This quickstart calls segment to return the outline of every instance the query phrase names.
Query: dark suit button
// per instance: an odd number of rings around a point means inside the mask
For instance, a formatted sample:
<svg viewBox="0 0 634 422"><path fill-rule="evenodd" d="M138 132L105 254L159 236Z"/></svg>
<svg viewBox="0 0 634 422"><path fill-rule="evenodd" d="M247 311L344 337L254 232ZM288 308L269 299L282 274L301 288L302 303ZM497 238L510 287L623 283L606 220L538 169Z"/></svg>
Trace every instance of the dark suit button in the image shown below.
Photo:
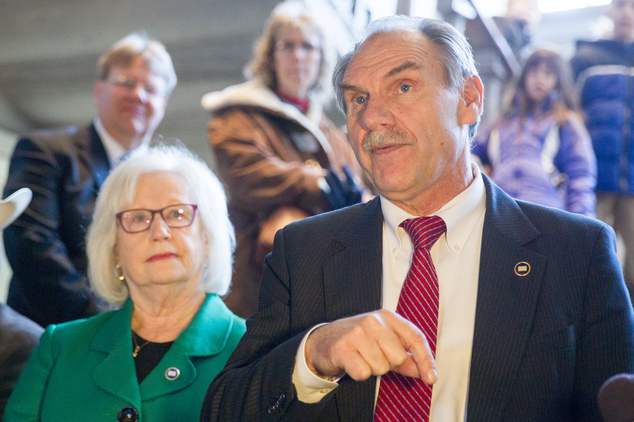
<svg viewBox="0 0 634 422"><path fill-rule="evenodd" d="M132 407L125 407L119 412L117 418L118 422L138 422L139 420L139 415L138 410Z"/></svg>

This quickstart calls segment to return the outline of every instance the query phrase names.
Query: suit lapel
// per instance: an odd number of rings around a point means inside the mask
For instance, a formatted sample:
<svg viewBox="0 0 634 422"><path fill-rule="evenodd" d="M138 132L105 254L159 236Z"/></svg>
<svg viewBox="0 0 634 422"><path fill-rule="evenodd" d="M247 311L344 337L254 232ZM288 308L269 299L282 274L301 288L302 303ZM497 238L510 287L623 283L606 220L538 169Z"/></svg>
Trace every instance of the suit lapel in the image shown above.
<svg viewBox="0 0 634 422"><path fill-rule="evenodd" d="M161 396L169 394L187 387L195 381L197 372L195 367L190 357L194 356L207 358L219 354L226 346L232 326L233 321L232 314L223 304L221 299L216 295L209 295L192 321L176 340L170 349L148 376L143 381L140 386L141 395L145 401ZM173 378L174 370L178 371L178 376ZM170 377L168 377L168 371L171 371Z"/></svg>
<svg viewBox="0 0 634 422"><path fill-rule="evenodd" d="M83 157L88 163L87 168L92 169L93 176L95 181L95 187L98 192L110 171L110 164L105 149L93 124L91 124L89 128L90 139L88 145L87 152Z"/></svg>
<svg viewBox="0 0 634 422"><path fill-rule="evenodd" d="M326 312L328 321L377 310L381 305L382 243L383 220L378 197L365 206L355 220L338 233L332 247L330 257L324 261L323 265ZM372 377L364 382L357 382L346 376L335 394L341 421L372 420L376 378Z"/></svg>
<svg viewBox="0 0 634 422"><path fill-rule="evenodd" d="M337 234L335 242L331 245L331 254L323 263L326 315L329 320L333 320L375 310L380 308L382 264L382 240L383 220L378 197L362 209L357 219Z"/></svg>
<svg viewBox="0 0 634 422"><path fill-rule="evenodd" d="M160 396L169 394L187 387L194 382L196 375L196 370L188 355L179 343L175 342L159 363L142 382L140 386L141 395L144 401L150 400Z"/></svg>
<svg viewBox="0 0 634 422"><path fill-rule="evenodd" d="M206 357L217 355L225 349L233 323L233 317L217 295L209 295L192 321L175 342L163 358L139 386L137 381L135 365L132 355L131 320L133 308L132 300L128 299L122 308L114 314L95 336L91 346L93 350L104 353L104 358L96 367L93 373L93 378L97 386L112 394L125 400L139 409L142 402L183 389L196 380L196 370L190 358L191 356ZM173 379L166 377L166 371L172 368L178 369L178 376Z"/></svg>
<svg viewBox="0 0 634 422"><path fill-rule="evenodd" d="M114 313L112 318L107 322L96 336L92 345L93 349L107 353L102 362L97 365L93 373L93 378L97 386L114 395L123 399L139 408L142 400L146 401L185 388L195 380L196 370L189 357L190 344L176 341L157 366L148 375L139 386L136 376L136 370L132 354L132 343L130 326L132 311L132 303L129 299L123 309ZM169 379L166 375L167 370L174 368L178 370L178 376L174 379Z"/></svg>
<svg viewBox="0 0 634 422"><path fill-rule="evenodd" d="M523 246L540 234L514 201L485 178L487 201L481 252L478 290L467 408L468 420L500 420L529 336L546 262L544 257L529 250Z"/></svg>
<svg viewBox="0 0 634 422"><path fill-rule="evenodd" d="M140 408L141 398L136 377L136 371L131 351L132 343L130 326L132 311L132 303L129 299L121 310L114 312L112 316L95 336L91 346L93 350L106 354L103 360L95 368L93 372L93 378L97 386L110 393L128 402L135 407Z"/></svg>

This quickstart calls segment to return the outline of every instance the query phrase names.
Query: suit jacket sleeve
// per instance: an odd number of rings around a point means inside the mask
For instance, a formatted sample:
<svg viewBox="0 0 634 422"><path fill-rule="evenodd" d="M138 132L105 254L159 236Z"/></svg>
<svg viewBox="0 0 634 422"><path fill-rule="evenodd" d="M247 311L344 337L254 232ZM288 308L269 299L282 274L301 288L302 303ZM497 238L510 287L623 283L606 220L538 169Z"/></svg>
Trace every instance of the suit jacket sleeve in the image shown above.
<svg viewBox="0 0 634 422"><path fill-rule="evenodd" d="M242 339L225 367L211 385L206 395L200 421L268 421L289 420L306 422L313 421L336 420L327 402L332 402L332 393L317 404L307 404L298 401L292 379L296 353L306 330L295 333L291 322L289 273L285 261L286 250L282 228L277 234L273 253L267 257L260 292L260 310L247 321L247 333Z"/></svg>
<svg viewBox="0 0 634 422"><path fill-rule="evenodd" d="M70 171L69 158L62 153L56 153L46 147L46 139L40 141L24 138L19 141L12 156L8 178L4 193L5 197L20 188L27 187L33 191L33 198L27 210L10 226L3 230L7 256L14 273L14 280L19 280L19 296L27 298L28 304L9 302L13 307L44 327L52 322L60 322L71 319L93 315L96 311L94 300L87 290L85 275L76 268L69 256L68 249L60 234L62 223L60 212L65 196L64 173ZM51 301L59 305L59 309L54 306L46 301ZM83 225L83 221L76 221L72 224Z"/></svg>
<svg viewBox="0 0 634 422"><path fill-rule="evenodd" d="M32 421L37 422L41 421L41 412L42 404L49 378L55 362L53 351L53 341L52 337L55 329L55 325L50 325L45 331L41 338L38 346L34 351L16 385L10 398L5 411L5 422L17 421L24 422Z"/></svg>
<svg viewBox="0 0 634 422"><path fill-rule="evenodd" d="M634 318L631 305L624 285L620 264L616 255L616 244L612 228L604 227L601 231L594 246L586 290L584 294L584 317L580 331L576 362L574 388L574 406L576 413L573 420L584 421L598 420L600 418L597 403L597 396L600 386L613 375L624 372L634 373Z"/></svg>

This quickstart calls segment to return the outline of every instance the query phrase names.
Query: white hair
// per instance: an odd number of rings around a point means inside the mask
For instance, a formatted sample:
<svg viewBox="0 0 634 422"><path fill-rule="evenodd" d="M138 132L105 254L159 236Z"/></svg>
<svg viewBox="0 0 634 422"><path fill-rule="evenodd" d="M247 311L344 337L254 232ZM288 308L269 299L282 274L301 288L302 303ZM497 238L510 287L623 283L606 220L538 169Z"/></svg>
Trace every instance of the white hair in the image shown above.
<svg viewBox="0 0 634 422"><path fill-rule="evenodd" d="M115 249L117 225L116 214L128 208L133 203L137 181L141 175L156 172L167 172L179 175L184 178L197 206L197 217L209 241L209 252L200 283L201 290L208 293L226 294L229 288L232 274L233 253L235 249L235 235L233 226L229 220L224 189L217 178L203 161L182 146L157 145L144 152L134 153L114 169L105 180L97 199L93 219L87 234L87 253L89 264L88 270L90 282L97 294L113 305L118 306L123 305L129 294L127 284L119 280L115 270Z"/></svg>

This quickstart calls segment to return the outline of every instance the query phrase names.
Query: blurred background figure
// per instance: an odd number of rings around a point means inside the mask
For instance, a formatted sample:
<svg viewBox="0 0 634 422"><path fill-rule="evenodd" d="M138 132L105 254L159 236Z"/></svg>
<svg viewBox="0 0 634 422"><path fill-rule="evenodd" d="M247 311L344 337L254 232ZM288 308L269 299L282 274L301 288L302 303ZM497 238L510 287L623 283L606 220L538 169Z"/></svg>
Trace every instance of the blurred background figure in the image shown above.
<svg viewBox="0 0 634 422"><path fill-rule="evenodd" d="M32 351L37 345L43 330L40 326L13 310L7 305L0 303L0 421L2 421L5 407L9 397ZM22 188L4 200L0 200L0 230L4 229L20 215L28 205L32 197L32 192L27 188Z"/></svg>
<svg viewBox="0 0 634 422"><path fill-rule="evenodd" d="M4 191L5 197L22 187L30 187L34 194L32 202L24 214L4 232L4 240L13 275L9 289L7 303L17 311L44 326L93 315L100 311L100 305L89 290L86 278L87 264L84 241L99 190L110 169L133 150L146 149L164 115L168 98L177 81L171 59L163 45L143 34L134 33L120 40L99 58L94 93L97 115L91 124L81 128L75 127L42 131L31 134L19 140L12 155L7 183Z"/></svg>
<svg viewBox="0 0 634 422"><path fill-rule="evenodd" d="M230 293L225 300L229 308L241 316L247 317L257 310L258 290L265 255L272 249L273 238L277 230L290 222L312 215L361 202L363 187L360 170L345 136L324 114L323 105L328 95L333 54L322 26L301 2L284 2L274 9L265 25L264 33L254 46L253 57L246 67L248 82L204 95L201 104L213 114L208 126L208 136L216 157L220 178L227 185L230 216L236 228L237 244L234 274Z"/></svg>
<svg viewBox="0 0 634 422"><path fill-rule="evenodd" d="M591 217L595 217L595 203L596 163L590 139L580 114L578 96L572 81L569 65L555 50L539 49L529 56L500 117L487 127L480 129L473 141L472 153L479 158L486 171L502 189L515 198L566 210Z"/></svg>
<svg viewBox="0 0 634 422"><path fill-rule="evenodd" d="M619 246L624 270L624 276L631 297L634 297L634 119L632 115L634 100L634 0L613 0L607 14L614 24L612 33L606 35L606 38L594 41L578 41L577 51L571 62L581 96L581 103L587 118L586 123L591 136L597 161L597 217L612 226L622 241Z"/></svg>
<svg viewBox="0 0 634 422"><path fill-rule="evenodd" d="M514 53L518 59L522 58L527 49L533 42L534 34L539 24L541 17L537 0L508 0L506 10L504 16L495 16L492 18Z"/></svg>
<svg viewBox="0 0 634 422"><path fill-rule="evenodd" d="M96 203L94 219L87 237L90 280L97 294L119 309L86 319L48 327L19 380L7 406L6 418L14 421L35 420L48 421L71 420L109 421L197 421L203 398L210 382L222 368L245 331L244 321L232 314L218 296L227 292L230 283L232 255L235 244L233 228L228 218L225 194L219 182L206 165L186 150L174 147L155 147L146 152L138 152L115 168L105 182Z"/></svg>

